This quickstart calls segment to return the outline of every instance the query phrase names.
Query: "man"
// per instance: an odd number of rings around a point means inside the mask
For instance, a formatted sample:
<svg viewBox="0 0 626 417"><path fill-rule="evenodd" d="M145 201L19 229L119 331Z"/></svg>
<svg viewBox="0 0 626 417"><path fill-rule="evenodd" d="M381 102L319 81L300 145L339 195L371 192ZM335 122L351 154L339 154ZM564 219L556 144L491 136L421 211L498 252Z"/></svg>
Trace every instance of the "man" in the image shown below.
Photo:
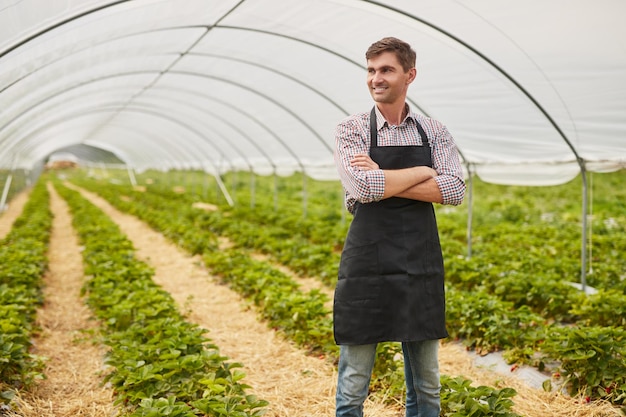
<svg viewBox="0 0 626 417"><path fill-rule="evenodd" d="M434 210L432 203L459 205L464 198L465 186L457 148L447 128L437 121L412 112L405 100L409 86L416 77L416 54L407 43L395 38L384 38L370 46L366 53L367 67L367 85L375 104L371 112L355 114L337 125L335 159L340 177L346 193L346 207L354 216L343 248L334 302L334 332L340 351L336 404L336 417L362 417L375 357L377 343L385 341L402 341L405 367L407 417L438 417L440 410L440 387L438 357L439 339L446 337L443 262Z"/></svg>

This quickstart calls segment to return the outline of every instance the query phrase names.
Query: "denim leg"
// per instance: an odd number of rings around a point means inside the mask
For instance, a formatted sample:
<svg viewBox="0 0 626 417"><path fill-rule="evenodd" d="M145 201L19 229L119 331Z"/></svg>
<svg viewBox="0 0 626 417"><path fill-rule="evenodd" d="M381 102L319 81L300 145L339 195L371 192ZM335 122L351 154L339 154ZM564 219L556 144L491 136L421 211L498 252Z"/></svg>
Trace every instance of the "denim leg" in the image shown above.
<svg viewBox="0 0 626 417"><path fill-rule="evenodd" d="M438 355L439 344L439 340L429 340L417 342L406 342L402 344L405 366L405 375L407 391L406 398L406 417L438 417L440 412L440 381Z"/></svg>
<svg viewBox="0 0 626 417"><path fill-rule="evenodd" d="M376 355L376 344L368 345L341 345L338 368L338 378L336 398L336 417L363 417L363 404L368 394L370 381Z"/></svg>

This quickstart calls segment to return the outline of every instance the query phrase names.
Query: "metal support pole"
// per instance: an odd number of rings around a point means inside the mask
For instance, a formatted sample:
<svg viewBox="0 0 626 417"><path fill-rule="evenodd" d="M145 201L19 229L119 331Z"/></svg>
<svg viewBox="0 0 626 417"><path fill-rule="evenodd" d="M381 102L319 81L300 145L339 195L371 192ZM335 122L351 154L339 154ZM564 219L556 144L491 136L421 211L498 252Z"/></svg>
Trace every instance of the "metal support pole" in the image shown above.
<svg viewBox="0 0 626 417"><path fill-rule="evenodd" d="M136 188L137 184L134 171L131 167L127 165L127 172L132 186Z"/></svg>
<svg viewBox="0 0 626 417"><path fill-rule="evenodd" d="M473 175L471 171L468 166L468 176L467 187L469 192L467 196L468 198L468 208L467 231L467 246L468 248L467 257L469 260L472 256L472 233L473 211Z"/></svg>
<svg viewBox="0 0 626 417"><path fill-rule="evenodd" d="M586 170L584 163L581 163L582 191L582 234L581 257L581 278L580 276L582 290L586 295L586 287L587 251L587 232L588 224L587 226L588 206L588 188Z"/></svg>
<svg viewBox="0 0 626 417"><path fill-rule="evenodd" d="M278 209L278 192L277 175L275 171L274 172L274 178L273 176L274 184L273 182L274 188L274 210L277 211Z"/></svg>
<svg viewBox="0 0 626 417"><path fill-rule="evenodd" d="M12 182L12 178L13 174L11 172L7 177L4 187L3 191L2 196L0 199L0 212L4 212L6 203L8 197L8 193Z"/></svg>
<svg viewBox="0 0 626 417"><path fill-rule="evenodd" d="M307 184L307 177L304 171L302 172L303 184L303 190L302 194L303 196L303 218L307 218L307 202L308 198L307 191L308 193Z"/></svg>
<svg viewBox="0 0 626 417"><path fill-rule="evenodd" d="M253 208L255 207L256 199L256 179L254 171L253 171L251 167L250 174L250 207Z"/></svg>
<svg viewBox="0 0 626 417"><path fill-rule="evenodd" d="M215 173L214 177L222 193L231 207L234 206L234 202L230 195L221 178L219 174Z"/></svg>

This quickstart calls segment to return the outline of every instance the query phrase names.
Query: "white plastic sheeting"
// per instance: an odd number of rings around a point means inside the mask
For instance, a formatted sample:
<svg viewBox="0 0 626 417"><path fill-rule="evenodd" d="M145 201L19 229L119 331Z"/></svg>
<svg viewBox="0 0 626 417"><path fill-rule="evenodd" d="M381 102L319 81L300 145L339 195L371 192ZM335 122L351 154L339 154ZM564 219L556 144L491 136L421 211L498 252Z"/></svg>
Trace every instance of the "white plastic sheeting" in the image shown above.
<svg viewBox="0 0 626 417"><path fill-rule="evenodd" d="M626 167L626 24L626 2L619 0L528 0L521 2L489 0L374 0L138 0L116 1L90 0L0 0L0 168L33 167L58 149L81 143L112 152L134 169L200 168L215 173L236 169L283 174L301 170L316 178L337 178L332 159L334 125L349 113L369 110L373 104L365 86L365 49L383 36L395 36L410 42L417 51L418 77L408 93L412 108L445 123L456 139L467 169L487 181L511 184L557 184L573 179L581 170L608 171Z"/></svg>

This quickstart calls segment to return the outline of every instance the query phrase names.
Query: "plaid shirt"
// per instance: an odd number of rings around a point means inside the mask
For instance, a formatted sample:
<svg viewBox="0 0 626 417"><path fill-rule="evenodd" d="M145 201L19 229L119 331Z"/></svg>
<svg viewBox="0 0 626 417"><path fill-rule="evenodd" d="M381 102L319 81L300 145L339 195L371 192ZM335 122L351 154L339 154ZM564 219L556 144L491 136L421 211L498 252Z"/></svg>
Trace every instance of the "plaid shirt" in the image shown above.
<svg viewBox="0 0 626 417"><path fill-rule="evenodd" d="M434 178L438 185L443 198L443 204L458 205L462 203L466 189L458 152L452 136L444 125L437 121L409 111L402 123L397 126L389 125L377 108L378 146L409 146L422 144L416 124L418 120L428 136L432 153L433 167L439 175ZM369 154L370 142L369 124L370 120L370 112L354 114L340 122L335 131L336 145L334 156L340 178L346 193L346 207L353 214L356 202L367 203L381 200L384 192L385 184L383 170L360 170L350 166L350 161L355 154Z"/></svg>

